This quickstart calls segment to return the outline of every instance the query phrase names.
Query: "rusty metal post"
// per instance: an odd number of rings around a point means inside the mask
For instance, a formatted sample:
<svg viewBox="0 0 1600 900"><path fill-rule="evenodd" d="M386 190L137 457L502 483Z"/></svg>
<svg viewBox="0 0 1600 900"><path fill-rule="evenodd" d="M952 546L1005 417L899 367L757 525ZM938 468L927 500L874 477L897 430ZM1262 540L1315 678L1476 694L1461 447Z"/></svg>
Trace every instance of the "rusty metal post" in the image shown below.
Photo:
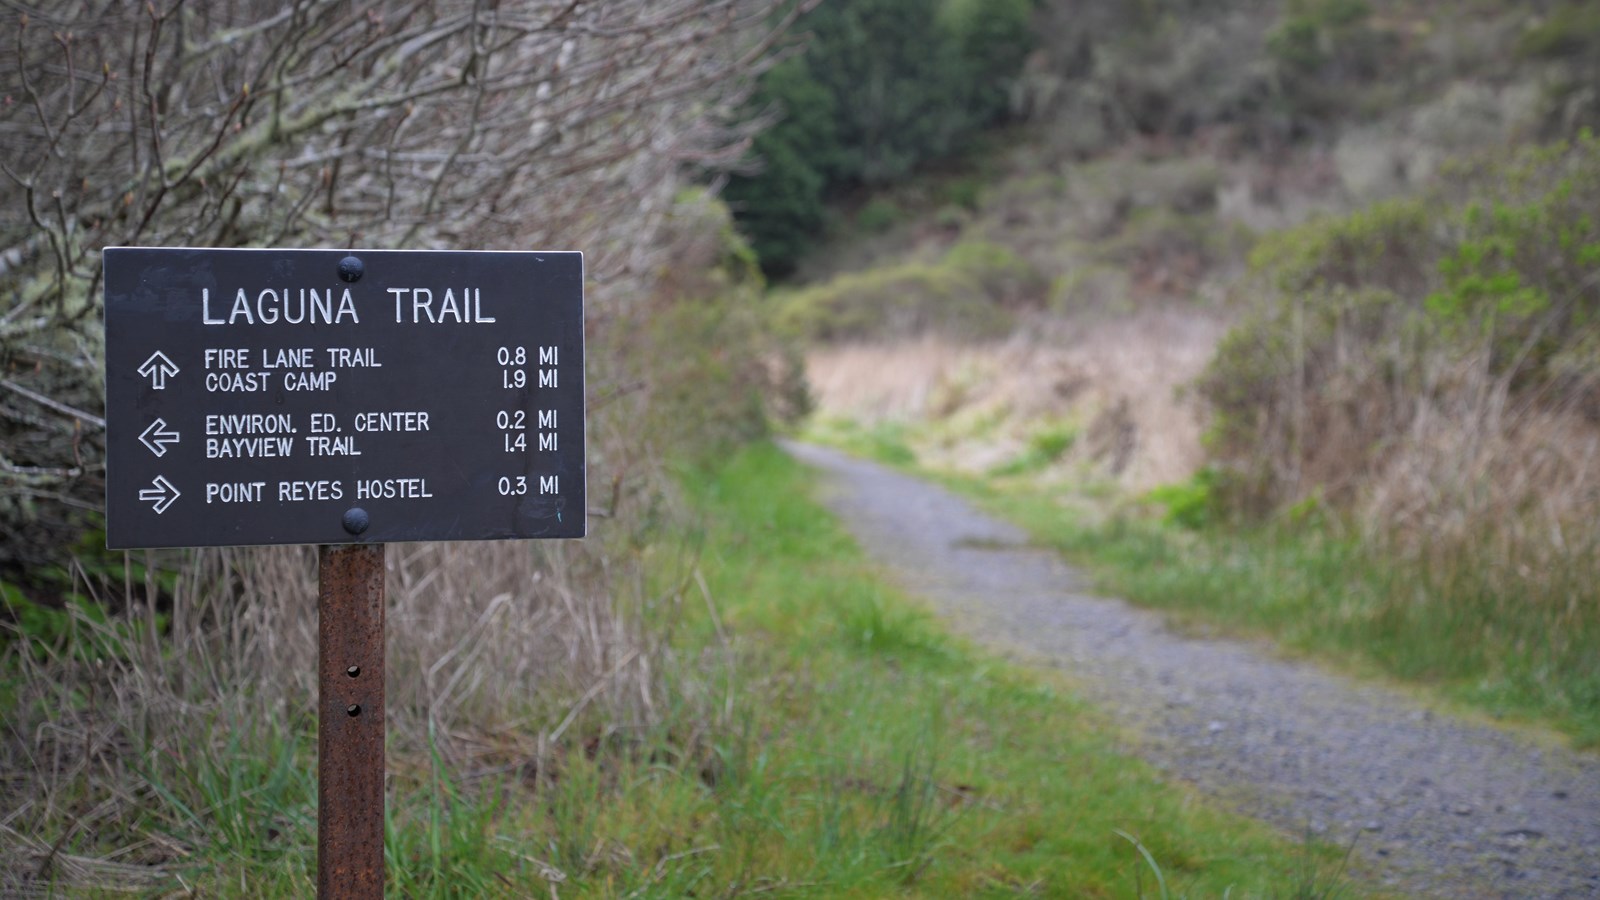
<svg viewBox="0 0 1600 900"><path fill-rule="evenodd" d="M384 890L384 777L385 773L384 678L384 544L322 546L319 551L319 625L318 896L324 900L364 900L382 898Z"/></svg>

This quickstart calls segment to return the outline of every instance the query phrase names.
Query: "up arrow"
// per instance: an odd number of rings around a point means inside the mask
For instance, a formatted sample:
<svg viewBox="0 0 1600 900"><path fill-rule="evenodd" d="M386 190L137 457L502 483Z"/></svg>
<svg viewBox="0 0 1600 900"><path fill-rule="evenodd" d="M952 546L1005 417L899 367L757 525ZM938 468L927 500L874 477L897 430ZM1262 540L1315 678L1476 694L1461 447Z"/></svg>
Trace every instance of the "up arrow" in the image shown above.
<svg viewBox="0 0 1600 900"><path fill-rule="evenodd" d="M140 375L150 379L152 388L156 390L164 390L166 378L176 375L180 371L177 365L162 352L158 350L151 355L137 370Z"/></svg>
<svg viewBox="0 0 1600 900"><path fill-rule="evenodd" d="M140 489L139 496L140 501L152 502L154 512L159 515L165 512L180 495L176 487L162 476L157 475L152 483L152 488Z"/></svg>
<svg viewBox="0 0 1600 900"><path fill-rule="evenodd" d="M167 451L166 444L179 442L180 436L177 431L166 430L168 426L164 419L158 417L139 437L140 441L146 445L157 457L162 457Z"/></svg>

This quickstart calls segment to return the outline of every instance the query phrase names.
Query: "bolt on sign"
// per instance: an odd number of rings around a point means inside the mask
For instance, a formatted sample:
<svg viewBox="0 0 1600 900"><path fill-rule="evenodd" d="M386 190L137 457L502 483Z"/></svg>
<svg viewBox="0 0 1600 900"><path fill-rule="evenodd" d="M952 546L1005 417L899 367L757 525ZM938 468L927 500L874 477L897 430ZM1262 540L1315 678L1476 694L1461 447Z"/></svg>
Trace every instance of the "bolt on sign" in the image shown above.
<svg viewBox="0 0 1600 900"><path fill-rule="evenodd" d="M581 537L585 534L583 263L582 253L139 248L104 250L107 426L107 543L113 549L168 547Z"/></svg>

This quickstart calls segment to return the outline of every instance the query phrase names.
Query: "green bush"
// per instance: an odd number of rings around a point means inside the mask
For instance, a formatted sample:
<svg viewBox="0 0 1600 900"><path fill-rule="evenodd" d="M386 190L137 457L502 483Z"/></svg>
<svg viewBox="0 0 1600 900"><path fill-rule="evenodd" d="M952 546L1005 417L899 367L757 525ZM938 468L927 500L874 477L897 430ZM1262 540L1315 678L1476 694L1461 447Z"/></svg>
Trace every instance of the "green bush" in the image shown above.
<svg viewBox="0 0 1600 900"><path fill-rule="evenodd" d="M942 185L940 192L945 203L970 211L978 210L984 187L983 181L976 177L963 177L950 180Z"/></svg>
<svg viewBox="0 0 1600 900"><path fill-rule="evenodd" d="M904 217L897 204L886 198L876 198L864 206L857 215L856 222L859 229L869 234L880 234L889 230Z"/></svg>
<svg viewBox="0 0 1600 900"><path fill-rule="evenodd" d="M789 293L781 299L777 318L785 333L824 340L859 339L933 331L961 336L984 337L1001 335L1010 328L1014 311L1040 305L1048 285L1043 276L1017 254L1001 246L983 242L966 242L953 247L942 260L933 264L911 263L843 275L823 284Z"/></svg>
<svg viewBox="0 0 1600 900"><path fill-rule="evenodd" d="M1165 520L1184 528L1198 530L1211 523L1216 517L1216 471L1210 468L1201 468L1190 481L1160 486L1149 491L1145 496L1148 501L1162 505L1166 511Z"/></svg>
<svg viewBox="0 0 1600 900"><path fill-rule="evenodd" d="M836 101L832 93L811 77L802 59L790 59L764 74L751 107L762 114L779 114L783 118L755 138L753 153L760 168L752 174L731 178L723 195L765 269L772 274L786 274L822 227L825 218L824 197L827 186L845 168L835 131Z"/></svg>
<svg viewBox="0 0 1600 900"><path fill-rule="evenodd" d="M1520 36L1517 46L1517 53L1522 57L1546 59L1576 57L1600 52L1600 8L1591 3L1579 2L1568 2L1553 10Z"/></svg>
<svg viewBox="0 0 1600 900"><path fill-rule="evenodd" d="M1600 319L1600 141L1586 135L1570 150L1563 148L1528 154L1503 171L1504 188L1467 205L1453 233L1453 244L1439 261L1439 285L1425 298L1429 318L1460 339L1479 338L1491 349L1491 371L1531 387L1555 384L1560 380L1552 367L1556 360L1571 361L1567 351L1574 340L1589 334ZM1600 361L1596 361L1591 377L1600 373Z"/></svg>
<svg viewBox="0 0 1600 900"><path fill-rule="evenodd" d="M1071 423L1048 423L1034 431L1029 437L1025 449L1016 457L991 469L990 475L1005 477L1030 474L1046 468L1058 461L1075 445L1079 436L1079 428Z"/></svg>
<svg viewBox="0 0 1600 900"><path fill-rule="evenodd" d="M979 286L985 299L1007 309L1038 306L1047 285L1042 274L1027 261L1007 247L984 241L967 241L956 245L948 251L943 264Z"/></svg>
<svg viewBox="0 0 1600 900"><path fill-rule="evenodd" d="M754 153L760 170L731 179L726 194L769 275L787 275L823 226L825 201L859 185L882 186L903 181L925 162L959 153L981 129L1007 114L1012 81L1033 44L1030 28L1031 0L832 0L806 15L799 26L809 37L804 54L781 64L763 76L750 110L752 116L780 115L779 121L755 140ZM889 220L875 217L861 223L869 231L885 226Z"/></svg>
<svg viewBox="0 0 1600 900"><path fill-rule="evenodd" d="M1259 243L1250 256L1251 269L1269 276L1272 289L1286 296L1321 286L1347 288L1377 287L1401 293L1414 293L1425 290L1433 274L1433 261L1440 251L1433 226L1437 203L1419 199L1384 202L1346 217L1322 219L1303 227L1269 235Z"/></svg>
<svg viewBox="0 0 1600 900"><path fill-rule="evenodd" d="M939 25L958 49L959 71L956 78L966 87L962 103L973 125L982 126L1006 115L1011 103L1010 88L1022 60L1034 44L1030 21L1034 0L943 0L939 12Z"/></svg>
<svg viewBox="0 0 1600 900"><path fill-rule="evenodd" d="M1287 16L1267 35L1267 48L1271 57L1283 67L1301 71L1318 69L1330 62L1345 43L1366 26L1372 12L1371 5L1363 0L1291 0Z"/></svg>
<svg viewBox="0 0 1600 900"><path fill-rule="evenodd" d="M1283 18L1266 34L1265 51L1273 66L1279 99L1285 111L1298 120L1322 120L1358 109L1368 93L1354 88L1374 85L1384 71L1394 67L1401 56L1393 35L1374 27L1372 6L1364 0L1291 0Z"/></svg>

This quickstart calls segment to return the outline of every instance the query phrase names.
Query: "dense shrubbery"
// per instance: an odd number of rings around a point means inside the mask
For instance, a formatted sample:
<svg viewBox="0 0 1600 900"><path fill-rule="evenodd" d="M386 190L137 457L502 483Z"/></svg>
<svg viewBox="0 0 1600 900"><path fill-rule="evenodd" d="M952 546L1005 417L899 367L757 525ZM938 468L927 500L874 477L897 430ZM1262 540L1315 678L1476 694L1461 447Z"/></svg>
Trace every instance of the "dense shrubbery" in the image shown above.
<svg viewBox="0 0 1600 900"><path fill-rule="evenodd" d="M1371 79L1384 68L1385 61L1394 59L1395 36L1372 27L1372 5L1364 0L1291 0L1283 17L1267 35L1266 49L1274 67L1280 95L1290 108L1305 116L1320 117L1344 110L1351 86Z"/></svg>
<svg viewBox="0 0 1600 900"><path fill-rule="evenodd" d="M786 332L822 340L860 339L934 331L964 337L994 337L1012 328L1014 311L1042 305L1048 281L1024 260L1003 246L982 242L956 244L937 264L912 263L849 274L781 297L777 320Z"/></svg>
<svg viewBox="0 0 1600 900"><path fill-rule="evenodd" d="M764 76L753 109L781 118L754 141L760 171L732 180L726 194L768 272L786 273L824 225L824 201L841 190L856 185L885 185L907 177L921 162L949 155L1008 110L1010 84L1032 44L1029 29L1030 0L830 0L801 21L810 38L803 55L793 57Z"/></svg>
<svg viewBox="0 0 1600 900"><path fill-rule="evenodd" d="M1257 266L1269 298L1258 313L1226 338L1200 387L1214 412L1211 452L1228 475L1226 495L1240 508L1279 509L1313 496L1372 513L1368 520L1437 540L1452 530L1501 531L1524 549L1554 540L1568 549L1594 537L1596 465L1583 449L1600 422L1600 162L1600 141L1586 135L1577 141L1457 169L1445 185L1426 197L1386 204L1349 217L1318 222L1270 239L1257 250Z"/></svg>

